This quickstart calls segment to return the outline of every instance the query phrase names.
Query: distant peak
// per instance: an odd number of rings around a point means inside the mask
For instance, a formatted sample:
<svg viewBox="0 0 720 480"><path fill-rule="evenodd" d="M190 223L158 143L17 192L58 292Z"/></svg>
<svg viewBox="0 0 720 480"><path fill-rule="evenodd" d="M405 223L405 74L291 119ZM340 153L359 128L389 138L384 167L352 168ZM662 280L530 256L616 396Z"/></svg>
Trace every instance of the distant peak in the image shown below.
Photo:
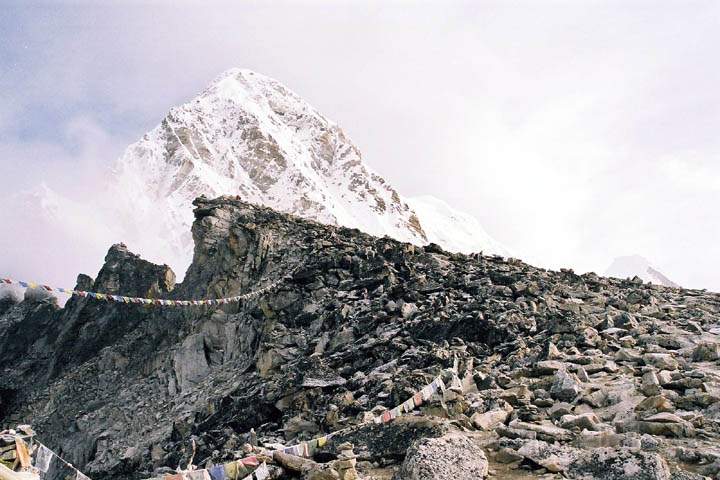
<svg viewBox="0 0 720 480"><path fill-rule="evenodd" d="M674 287L678 286L675 282L671 281L668 277L654 267L649 260L642 256L637 254L616 257L605 272L606 276L621 278L631 278L635 276L639 277L644 281L659 285Z"/></svg>

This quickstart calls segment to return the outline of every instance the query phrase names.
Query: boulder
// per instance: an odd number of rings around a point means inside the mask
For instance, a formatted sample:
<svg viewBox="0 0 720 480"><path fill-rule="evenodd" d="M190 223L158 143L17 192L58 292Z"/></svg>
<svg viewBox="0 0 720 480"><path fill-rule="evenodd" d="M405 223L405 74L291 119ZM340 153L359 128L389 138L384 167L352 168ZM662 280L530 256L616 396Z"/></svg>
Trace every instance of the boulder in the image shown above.
<svg viewBox="0 0 720 480"><path fill-rule="evenodd" d="M565 471L572 462L580 455L580 451L574 448L550 444L543 441L532 440L524 443L517 451L518 454L545 468L551 472L556 473Z"/></svg>
<svg viewBox="0 0 720 480"><path fill-rule="evenodd" d="M416 440L426 438L435 438L443 436L452 432L448 423L437 418L421 416L402 416L389 423L383 424L368 423L335 435L329 445L333 453L340 453L332 450L337 445L348 442L356 446L355 451L359 457L375 461L388 460L388 459L401 461L405 456L408 449Z"/></svg>
<svg viewBox="0 0 720 480"><path fill-rule="evenodd" d="M550 389L550 393L554 399L571 402L582 392L582 387L577 379L571 374L564 370L560 370L555 373L553 384Z"/></svg>
<svg viewBox="0 0 720 480"><path fill-rule="evenodd" d="M579 480L670 480L670 470L664 459L659 454L631 450L627 448L599 448L584 452L570 464L566 472L568 478Z"/></svg>
<svg viewBox="0 0 720 480"><path fill-rule="evenodd" d="M712 342L704 342L697 345L693 351L693 361L699 362L704 361L714 361L720 359L720 343Z"/></svg>
<svg viewBox="0 0 720 480"><path fill-rule="evenodd" d="M591 412L578 415L565 415L560 418L560 424L562 428L570 429L589 430L595 430L597 426L600 422L597 416Z"/></svg>
<svg viewBox="0 0 720 480"><path fill-rule="evenodd" d="M566 429L555 426L548 422L536 423L523 422L518 420L513 420L509 425L510 428L519 430L523 430L535 433L538 439L549 441L570 441L573 437L572 432Z"/></svg>
<svg viewBox="0 0 720 480"><path fill-rule="evenodd" d="M670 371L677 370L678 366L678 362L671 354L663 353L647 353L642 356L643 361L646 365L655 367L659 370L668 370Z"/></svg>
<svg viewBox="0 0 720 480"><path fill-rule="evenodd" d="M491 411L483 413L476 413L472 415L471 420L474 426L481 430L492 430L497 426L504 423L510 414L506 410L496 409Z"/></svg>
<svg viewBox="0 0 720 480"><path fill-rule="evenodd" d="M484 479L488 474L488 461L484 452L479 446L462 434L456 433L437 438L429 438L418 440L408 449L406 457L394 480L447 480L470 479Z"/></svg>

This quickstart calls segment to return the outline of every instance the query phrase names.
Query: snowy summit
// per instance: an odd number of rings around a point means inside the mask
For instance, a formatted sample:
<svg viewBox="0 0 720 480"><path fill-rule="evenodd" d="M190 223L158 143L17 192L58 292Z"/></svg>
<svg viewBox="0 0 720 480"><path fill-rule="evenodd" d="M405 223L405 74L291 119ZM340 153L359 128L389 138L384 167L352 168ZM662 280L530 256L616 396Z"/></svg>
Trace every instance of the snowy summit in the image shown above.
<svg viewBox="0 0 720 480"><path fill-rule="evenodd" d="M278 81L246 69L231 69L218 77L196 98L171 110L158 126L129 147L115 165L109 189L123 206L119 215L133 232L141 251L148 250L151 257L164 257L158 249L170 250L182 272L192 257L192 240L189 232L193 219L191 202L198 196L238 195L244 200L324 223L356 228L376 236L387 235L396 239L421 245L434 242L452 251L508 254L504 248L487 235L475 219L429 197L408 201L385 180L364 163L360 152L343 130ZM165 212L162 218L152 217L158 210Z"/></svg>

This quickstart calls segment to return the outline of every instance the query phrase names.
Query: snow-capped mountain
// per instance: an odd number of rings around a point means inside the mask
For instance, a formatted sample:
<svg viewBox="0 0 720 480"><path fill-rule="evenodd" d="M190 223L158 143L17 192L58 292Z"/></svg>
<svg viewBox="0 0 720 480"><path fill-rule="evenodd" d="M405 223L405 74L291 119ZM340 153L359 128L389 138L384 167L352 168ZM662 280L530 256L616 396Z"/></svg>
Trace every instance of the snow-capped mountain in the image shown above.
<svg viewBox="0 0 720 480"><path fill-rule="evenodd" d="M171 248L176 256L189 263L191 255L192 200L200 195L211 197L225 194L238 195L245 200L321 222L356 228L377 236L387 235L402 241L423 244L433 241L452 251L497 253L506 254L506 250L486 234L476 220L458 212L436 200L416 199L410 204L386 181L363 162L360 152L341 128L316 110L299 96L277 81L249 70L232 69L219 76L196 98L170 111L160 124L127 150L115 165L110 188L122 204L122 215L132 215L123 222L141 228L131 237L142 236L162 240L161 249ZM147 218L158 204L166 214L163 218ZM151 244L141 250L152 250L151 256L159 254Z"/></svg>
<svg viewBox="0 0 720 480"><path fill-rule="evenodd" d="M508 255L508 251L484 231L477 220L429 196L407 200L364 163L359 150L340 127L278 81L248 70L232 69L219 76L193 100L171 109L159 125L127 148L105 177L104 194L72 201L45 186L18 200L10 210L33 216L32 222L11 220L9 224L32 224L33 231L54 240L48 258L36 258L41 267L60 262L58 267L73 274L63 281L69 285L77 271L95 272L88 259L102 260L102 252L112 243L122 242L151 261L169 264L181 279L192 258L193 245L190 229L193 220L192 201L199 196L238 195L244 200L321 222L355 228L374 235L390 237L420 245L435 242L450 251ZM19 242L5 237L10 258L29 257ZM25 275L24 270L35 271L26 261L21 269L4 267L6 272Z"/></svg>
<svg viewBox="0 0 720 480"><path fill-rule="evenodd" d="M653 267L649 261L643 257L638 255L632 255L619 257L615 259L605 273L606 276L621 278L632 278L637 276L644 281L658 285L674 287L680 286L670 280L663 274Z"/></svg>

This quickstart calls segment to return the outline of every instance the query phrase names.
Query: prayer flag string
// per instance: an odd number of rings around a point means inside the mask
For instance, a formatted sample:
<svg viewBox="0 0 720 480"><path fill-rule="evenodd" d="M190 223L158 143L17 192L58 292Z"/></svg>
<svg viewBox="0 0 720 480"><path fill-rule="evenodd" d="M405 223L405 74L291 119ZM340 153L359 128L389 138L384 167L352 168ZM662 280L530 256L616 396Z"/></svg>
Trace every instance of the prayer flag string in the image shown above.
<svg viewBox="0 0 720 480"><path fill-rule="evenodd" d="M299 265L283 277L261 288L243 294L225 298L194 300L184 300L149 298L134 297L104 293L54 287L46 285L16 280L9 278L0 278L0 285L17 285L23 288L32 289L40 289L49 292L54 292L82 298L92 298L97 300L128 304L135 304L155 306L191 306L222 305L240 302L246 300L262 295L276 288L281 284L299 268Z"/></svg>

